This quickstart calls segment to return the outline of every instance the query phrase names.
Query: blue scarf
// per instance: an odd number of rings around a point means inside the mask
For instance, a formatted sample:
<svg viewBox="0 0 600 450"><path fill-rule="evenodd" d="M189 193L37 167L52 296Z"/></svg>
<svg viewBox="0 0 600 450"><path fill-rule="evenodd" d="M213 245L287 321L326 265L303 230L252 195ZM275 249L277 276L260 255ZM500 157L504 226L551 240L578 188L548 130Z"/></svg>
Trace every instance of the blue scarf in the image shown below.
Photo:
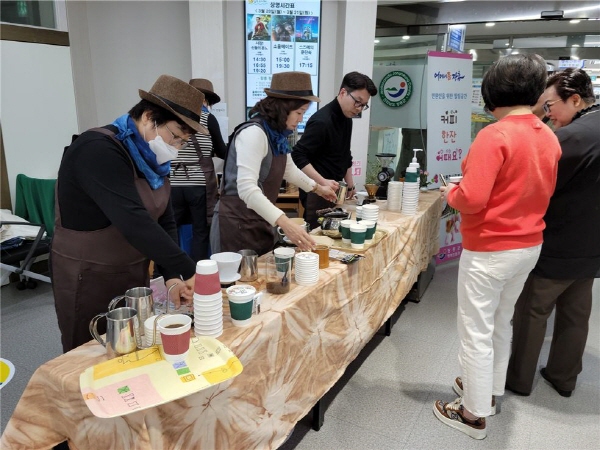
<svg viewBox="0 0 600 450"><path fill-rule="evenodd" d="M292 152L292 149L290 145L288 140L288 136L292 134L292 130L285 130L282 132L277 131L270 128L266 121L263 120L262 123L264 128L267 133L268 138L272 148L272 152L275 156L288 154Z"/></svg>
<svg viewBox="0 0 600 450"><path fill-rule="evenodd" d="M156 156L151 150L148 143L141 137L133 120L128 113L119 117L112 123L120 131L116 134L116 138L121 141L128 150L136 166L144 175L153 191L163 186L165 177L169 174L171 165L169 160L161 165L157 163Z"/></svg>
<svg viewBox="0 0 600 450"><path fill-rule="evenodd" d="M210 113L209 109L205 106L207 105L202 105L202 108L201 108L203 112Z"/></svg>

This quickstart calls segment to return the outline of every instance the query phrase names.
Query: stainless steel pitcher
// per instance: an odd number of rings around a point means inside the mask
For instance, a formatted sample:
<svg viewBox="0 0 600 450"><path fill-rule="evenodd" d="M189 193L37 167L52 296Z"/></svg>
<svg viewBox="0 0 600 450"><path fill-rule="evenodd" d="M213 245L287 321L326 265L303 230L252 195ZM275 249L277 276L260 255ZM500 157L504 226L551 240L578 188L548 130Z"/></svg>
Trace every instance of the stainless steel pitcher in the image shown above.
<svg viewBox="0 0 600 450"><path fill-rule="evenodd" d="M154 315L154 305L152 291L149 287L137 287L127 290L125 294L118 296L111 300L108 307L109 311L114 310L121 300L125 300L125 306L136 310L138 314L139 325L138 336L139 338L138 347L142 347L144 335L144 324L146 319Z"/></svg>
<svg viewBox="0 0 600 450"><path fill-rule="evenodd" d="M248 249L244 249L237 252L242 255L242 259L240 269L240 273L241 275L240 280L245 282L250 281L254 281L258 279L258 254L253 250Z"/></svg>
<svg viewBox="0 0 600 450"><path fill-rule="evenodd" d="M344 203L346 199L348 184L343 180L339 182L339 187L337 192L337 196L336 205L340 205Z"/></svg>
<svg viewBox="0 0 600 450"><path fill-rule="evenodd" d="M129 307L121 307L96 316L90 321L89 328L92 337L107 349L107 354L110 359L136 351L138 347L139 335L139 320L137 311ZM97 328L97 322L102 318L106 318L107 324L106 343L99 334Z"/></svg>

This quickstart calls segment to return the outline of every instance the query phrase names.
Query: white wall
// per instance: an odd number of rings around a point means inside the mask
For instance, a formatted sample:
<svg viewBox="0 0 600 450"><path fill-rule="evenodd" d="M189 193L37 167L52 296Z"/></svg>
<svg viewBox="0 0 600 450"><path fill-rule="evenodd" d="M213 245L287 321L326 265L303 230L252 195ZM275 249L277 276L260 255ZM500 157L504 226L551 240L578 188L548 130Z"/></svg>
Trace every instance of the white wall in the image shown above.
<svg viewBox="0 0 600 450"><path fill-rule="evenodd" d="M245 26L244 5L243 1L226 1L224 4L224 14L222 23L212 22L212 28L207 28L205 35L209 36L217 29L224 29L226 38L224 52L225 67L224 71L225 83L225 98L227 99L229 123L229 132L230 134L237 125L245 120L245 98L246 94L245 83Z"/></svg>
<svg viewBox="0 0 600 450"><path fill-rule="evenodd" d="M221 102L228 103L225 86L226 81L225 64L225 50L228 37L224 26L226 15L226 3L221 0L212 0L210 1L189 1L189 8L190 36L191 52L192 78L205 78L211 81L216 92L221 98Z"/></svg>
<svg viewBox="0 0 600 450"><path fill-rule="evenodd" d="M339 34L340 27L343 30L344 23L338 19L340 10L343 6L343 2L329 0L322 2L322 14L320 34L321 38L320 49L320 65L319 96L323 105L329 102L335 98L339 91L339 87L344 74L342 65L343 45L343 39Z"/></svg>
<svg viewBox="0 0 600 450"><path fill-rule="evenodd" d="M36 171L51 171L55 177L64 145L69 144L71 134L112 122L116 117L127 112L139 99L138 88L148 90L159 75L166 73L185 80L195 77L205 77L211 79L223 100L228 105L229 131L244 120L245 86L244 3L238 0L233 1L74 1L66 2L70 42L70 59L68 48L23 44L14 45L31 45L35 50L25 52L39 65L43 60L49 64L35 72L42 79L36 86L52 86L55 100L70 105L70 113L56 113L55 101L34 108L46 114L32 126L39 131L40 141L30 147L37 156L26 162L40 159L40 148L50 147L53 152L48 164L36 164ZM323 39L321 45L321 71L319 83L319 95L326 104L337 95L343 75L353 69L372 76L376 11L376 1L324 0L322 5ZM13 166L15 140L29 140L31 124L14 127L15 121L9 123L2 117L9 174L21 169L18 164ZM369 131L369 110L354 122L352 150L355 159L366 161ZM22 80L29 78L15 75L13 81L23 89L29 88ZM3 71L9 60L5 54L3 40L2 55ZM61 135L55 144L46 139L54 133ZM53 127L39 125L45 120ZM18 65L11 68L11 74L18 70Z"/></svg>
<svg viewBox="0 0 600 450"><path fill-rule="evenodd" d="M72 56L80 131L110 123L117 117L125 113L139 101L138 89L149 90L156 79L162 74L169 74L187 82L191 77L189 5L187 1L67 1L67 15Z"/></svg>
<svg viewBox="0 0 600 450"><path fill-rule="evenodd" d="M320 94L323 101L327 101L337 95L344 74L353 71L357 71L367 75L372 78L373 70L374 44L377 6L377 2L368 0L363 1L357 0L331 1L324 0L323 5L323 19L325 34L321 44L321 71L329 78L322 81L324 87L331 89L329 97L325 96L326 88ZM355 184L361 187L364 183L367 161L369 138L370 110L363 111L361 119L354 119L351 145L351 149L354 161L361 161L362 175L354 177ZM326 30L332 26L331 33Z"/></svg>
<svg viewBox="0 0 600 450"><path fill-rule="evenodd" d="M15 187L16 177L20 172L35 178L56 178L64 147L71 142L71 136L77 132L74 90L69 51L69 47L8 41L0 41L1 66L0 87L1 93L0 114L12 205L15 206Z"/></svg>

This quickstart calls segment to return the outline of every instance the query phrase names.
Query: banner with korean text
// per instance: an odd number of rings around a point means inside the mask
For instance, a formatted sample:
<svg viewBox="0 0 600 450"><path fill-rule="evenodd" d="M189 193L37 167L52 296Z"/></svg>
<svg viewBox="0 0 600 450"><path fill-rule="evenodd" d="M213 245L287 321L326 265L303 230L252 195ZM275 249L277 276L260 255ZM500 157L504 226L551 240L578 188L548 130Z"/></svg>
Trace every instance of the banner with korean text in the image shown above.
<svg viewBox="0 0 600 450"><path fill-rule="evenodd" d="M433 180L430 189L440 186L437 174L442 174L447 178L454 175L461 175L461 164L467 153L471 143L471 108L472 86L472 55L429 51L428 55L427 104L427 163L428 179ZM462 251L460 228L460 214L448 206L444 211L440 225L440 249L436 259L438 264L459 258Z"/></svg>
<svg viewBox="0 0 600 450"><path fill-rule="evenodd" d="M246 0L245 5L246 55L246 117L252 107L265 96L264 89L270 87L272 74L287 71L302 71L310 74L314 94L318 96L319 58L321 27L321 1L292 1ZM317 111L317 103L312 103L305 115L304 120L298 127L298 132L303 133L307 119Z"/></svg>

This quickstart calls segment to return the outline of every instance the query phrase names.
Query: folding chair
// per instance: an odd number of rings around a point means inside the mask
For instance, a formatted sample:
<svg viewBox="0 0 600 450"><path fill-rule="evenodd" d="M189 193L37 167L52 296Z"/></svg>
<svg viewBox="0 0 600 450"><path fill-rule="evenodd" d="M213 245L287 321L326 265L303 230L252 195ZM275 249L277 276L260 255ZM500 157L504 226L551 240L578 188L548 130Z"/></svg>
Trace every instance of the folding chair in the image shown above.
<svg viewBox="0 0 600 450"><path fill-rule="evenodd" d="M16 182L15 216L29 222L11 221L0 222L1 225L15 225L29 227L40 227L33 241L25 240L23 244L15 248L1 250L0 266L4 270L20 275L20 280L17 285L17 289L21 290L27 288L34 289L38 284L32 279L52 283L48 275L31 271L31 267L38 257L49 254L51 239L54 228L54 209L55 199L54 194L56 179L35 179L19 173Z"/></svg>

